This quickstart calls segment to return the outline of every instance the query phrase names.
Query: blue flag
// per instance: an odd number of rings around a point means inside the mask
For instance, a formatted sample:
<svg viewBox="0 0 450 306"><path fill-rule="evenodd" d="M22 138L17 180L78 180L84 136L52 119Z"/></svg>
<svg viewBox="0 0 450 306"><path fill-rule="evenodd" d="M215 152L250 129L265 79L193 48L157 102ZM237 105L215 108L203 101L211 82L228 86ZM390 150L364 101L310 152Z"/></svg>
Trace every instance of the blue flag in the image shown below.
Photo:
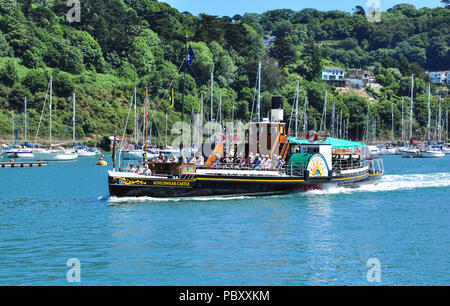
<svg viewBox="0 0 450 306"><path fill-rule="evenodd" d="M191 46L189 46L189 50L187 56L187 63L190 68L192 61L195 57L195 53Z"/></svg>

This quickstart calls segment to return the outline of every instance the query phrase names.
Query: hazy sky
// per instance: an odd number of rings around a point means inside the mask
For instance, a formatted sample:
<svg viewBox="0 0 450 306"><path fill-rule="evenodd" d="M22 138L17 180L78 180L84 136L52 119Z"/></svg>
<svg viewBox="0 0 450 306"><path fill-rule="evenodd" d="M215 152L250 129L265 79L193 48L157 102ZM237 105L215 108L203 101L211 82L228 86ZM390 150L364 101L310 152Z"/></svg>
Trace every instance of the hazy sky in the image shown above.
<svg viewBox="0 0 450 306"><path fill-rule="evenodd" d="M278 9L287 8L298 11L304 8L314 8L322 11L333 10L341 10L350 11L358 4L366 9L373 7L373 3L379 2L382 11L392 7L397 4L402 3L409 3L414 5L418 8L425 7L436 7L441 5L440 0L350 0L259 0L160 0L160 2L165 2L178 9L180 12L187 11L195 15L204 12L211 15L228 16L232 17L236 14L242 14L247 12L254 13L261 13L273 9Z"/></svg>

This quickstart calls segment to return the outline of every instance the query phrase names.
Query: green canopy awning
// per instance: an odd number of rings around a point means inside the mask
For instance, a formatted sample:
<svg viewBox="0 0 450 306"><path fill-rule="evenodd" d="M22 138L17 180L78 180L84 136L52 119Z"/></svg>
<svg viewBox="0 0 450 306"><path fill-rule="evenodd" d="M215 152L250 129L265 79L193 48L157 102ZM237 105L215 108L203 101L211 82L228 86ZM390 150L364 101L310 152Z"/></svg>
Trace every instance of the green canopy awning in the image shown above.
<svg viewBox="0 0 450 306"><path fill-rule="evenodd" d="M345 140L334 138L329 137L323 142L310 142L309 140L292 137L288 138L288 140L289 144L322 144L331 145L333 149L346 149L351 148L362 147L366 146L366 144L361 142L356 142Z"/></svg>

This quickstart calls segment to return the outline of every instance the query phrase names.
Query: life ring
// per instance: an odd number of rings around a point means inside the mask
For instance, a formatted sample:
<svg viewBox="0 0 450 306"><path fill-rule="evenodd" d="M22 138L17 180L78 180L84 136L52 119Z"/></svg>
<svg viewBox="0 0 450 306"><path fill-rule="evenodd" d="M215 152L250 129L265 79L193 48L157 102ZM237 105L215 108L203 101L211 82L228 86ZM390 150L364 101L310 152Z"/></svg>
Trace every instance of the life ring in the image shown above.
<svg viewBox="0 0 450 306"><path fill-rule="evenodd" d="M312 143L313 142L315 142L319 140L319 136L317 132L313 131L309 131L306 136L307 140Z"/></svg>

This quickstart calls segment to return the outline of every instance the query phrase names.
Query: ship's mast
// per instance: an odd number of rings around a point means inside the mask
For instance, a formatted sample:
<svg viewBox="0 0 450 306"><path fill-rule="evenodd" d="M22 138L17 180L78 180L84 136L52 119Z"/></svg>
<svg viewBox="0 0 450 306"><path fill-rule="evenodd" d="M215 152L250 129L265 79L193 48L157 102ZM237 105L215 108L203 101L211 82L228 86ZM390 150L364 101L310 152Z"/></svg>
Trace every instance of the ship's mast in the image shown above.
<svg viewBox="0 0 450 306"><path fill-rule="evenodd" d="M137 89L135 86L133 95L134 103L134 112L135 122L134 126L135 132L135 145L137 145L139 139L138 136L138 130L139 132L138 123L137 105Z"/></svg>
<svg viewBox="0 0 450 306"><path fill-rule="evenodd" d="M261 61L259 61L258 68L258 88L257 105L257 122L260 122L261 120L260 116L261 110L261 69L262 65Z"/></svg>
<svg viewBox="0 0 450 306"><path fill-rule="evenodd" d="M427 139L430 140L431 134L430 136L431 130L430 132L431 126L431 95L430 82L428 85L428 116L427 133Z"/></svg>
<svg viewBox="0 0 450 306"><path fill-rule="evenodd" d="M298 115L299 93L299 80L297 80L296 90L295 107L295 113L296 111L295 120L295 137L298 137Z"/></svg>
<svg viewBox="0 0 450 306"><path fill-rule="evenodd" d="M52 87L53 79L51 76L50 83L50 92L49 109L50 113L49 118L50 118L49 127L49 139L50 145L51 147L52 139Z"/></svg>
<svg viewBox="0 0 450 306"><path fill-rule="evenodd" d="M147 160L147 123L147 112L148 94L148 88L146 88L145 106L144 119L144 128L145 132L144 143L144 164Z"/></svg>
<svg viewBox="0 0 450 306"><path fill-rule="evenodd" d="M394 127L394 104L392 101L391 105L392 121L392 141L395 142L395 136L394 132L395 134Z"/></svg>
<svg viewBox="0 0 450 306"><path fill-rule="evenodd" d="M188 65L188 34L186 31L185 40L185 60L183 81L182 103L181 126L181 131L180 152L180 162L183 162L183 131L184 118L185 106L185 95L186 75L186 69Z"/></svg>
<svg viewBox="0 0 450 306"><path fill-rule="evenodd" d="M413 108L414 90L414 74L412 74L411 92L411 100L410 117L410 125L409 138L412 139L413 135Z"/></svg>
<svg viewBox="0 0 450 306"><path fill-rule="evenodd" d="M327 105L327 91L326 89L325 98L324 106L323 110L322 119L320 126L320 131L326 131L326 119L327 113L326 115ZM323 126L323 130L322 128Z"/></svg>
<svg viewBox="0 0 450 306"><path fill-rule="evenodd" d="M76 119L75 105L76 99L76 95L77 94L73 93L73 116L72 120L73 126L73 146L75 149L75 138L76 134L75 136Z"/></svg>
<svg viewBox="0 0 450 306"><path fill-rule="evenodd" d="M24 104L25 121L24 126L24 142L27 142L27 97L25 97Z"/></svg>
<svg viewBox="0 0 450 306"><path fill-rule="evenodd" d="M332 114L331 131L331 137L335 137L335 101L333 104Z"/></svg>
<svg viewBox="0 0 450 306"><path fill-rule="evenodd" d="M404 99L402 96L402 107L401 124L401 136L402 146L405 141L404 136L405 135L404 130Z"/></svg>
<svg viewBox="0 0 450 306"><path fill-rule="evenodd" d="M304 133L306 133L308 128L308 121L307 106L308 102L307 97L305 97L304 108L304 124L303 129Z"/></svg>
<svg viewBox="0 0 450 306"><path fill-rule="evenodd" d="M439 105L438 122L438 142L441 142L442 138L442 127L441 123L442 123L441 119L442 115L441 104L441 96L439 99Z"/></svg>
<svg viewBox="0 0 450 306"><path fill-rule="evenodd" d="M211 131L211 135L212 133L212 126L214 115L213 107L214 93L214 75L212 70L211 73L211 79L210 84L211 82L210 97L210 111Z"/></svg>
<svg viewBox="0 0 450 306"><path fill-rule="evenodd" d="M165 125L165 146L167 149L168 141L168 114L166 111L165 118L166 116Z"/></svg>

